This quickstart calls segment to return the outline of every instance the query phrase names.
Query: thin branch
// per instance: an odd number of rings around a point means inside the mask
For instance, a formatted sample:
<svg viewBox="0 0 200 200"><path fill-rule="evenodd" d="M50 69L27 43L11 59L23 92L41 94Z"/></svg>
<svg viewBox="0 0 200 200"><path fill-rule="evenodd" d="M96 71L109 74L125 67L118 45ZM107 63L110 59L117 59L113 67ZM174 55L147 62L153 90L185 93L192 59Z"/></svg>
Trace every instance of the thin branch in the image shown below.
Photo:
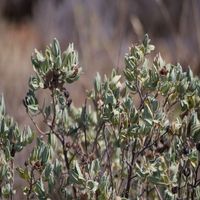
<svg viewBox="0 0 200 200"><path fill-rule="evenodd" d="M63 150L64 157L65 163L68 171L69 173L70 167L70 162L72 161L69 161L68 157L67 153L68 155L68 152L65 145L65 137L63 136L61 141ZM76 189L74 185L72 185L73 195L74 199L77 199L77 194Z"/></svg>
<svg viewBox="0 0 200 200"><path fill-rule="evenodd" d="M156 185L154 186L158 196L160 200L164 200L161 195L159 190Z"/></svg>
<svg viewBox="0 0 200 200"><path fill-rule="evenodd" d="M136 139L132 148L132 156L130 165L128 167L128 174L127 183L125 191L125 198L129 198L129 193L131 185L132 177L133 169L133 165L135 161L135 154L136 156L135 150L137 142L137 141Z"/></svg>
<svg viewBox="0 0 200 200"><path fill-rule="evenodd" d="M94 151L94 150L97 145L98 141L98 139L100 132L102 129L104 125L104 124L103 122L100 126L96 126L99 127L96 132L96 136L94 140L92 151L93 153Z"/></svg>
<svg viewBox="0 0 200 200"><path fill-rule="evenodd" d="M120 173L121 177L122 177L123 177L124 167L124 162L125 164L124 157L124 147L122 150L122 156L121 154L122 160L121 158L122 161ZM121 188L124 180L125 179L121 178L120 185L119 183L118 193L120 193Z"/></svg>
<svg viewBox="0 0 200 200"><path fill-rule="evenodd" d="M175 92L170 92L172 93L169 93L165 99L165 100L162 107L164 108L166 105L168 101L170 95L174 93Z"/></svg>
<svg viewBox="0 0 200 200"><path fill-rule="evenodd" d="M26 111L29 117L36 128L38 132L42 135L48 135L48 132L45 132L41 130L31 115L28 111L29 110Z"/></svg>
<svg viewBox="0 0 200 200"><path fill-rule="evenodd" d="M178 102L178 100L175 101L171 104L169 106L166 111L167 112L169 112L173 106L177 104Z"/></svg>
<svg viewBox="0 0 200 200"><path fill-rule="evenodd" d="M52 97L53 111L53 118L51 124L51 125L52 130L55 126L56 114L56 109L55 104L56 104L55 100L54 89L52 89Z"/></svg>
<svg viewBox="0 0 200 200"><path fill-rule="evenodd" d="M29 187L30 185L29 190L27 196L27 200L31 199L30 198L31 193L34 185L33 178L34 180L34 169L35 171L34 165L31 169L31 174L30 175L31 177L29 183Z"/></svg>
<svg viewBox="0 0 200 200"><path fill-rule="evenodd" d="M136 78L136 88L140 98L140 105L138 109L139 110L141 110L144 106L144 101L146 97L146 96L147 95L143 96L139 83L139 82L137 78L137 75Z"/></svg>
<svg viewBox="0 0 200 200"><path fill-rule="evenodd" d="M161 138L168 133L168 130L167 130L160 136L159 136L151 143L148 142L146 146L145 146L137 153L137 157L142 154L145 150L151 147L157 143L160 138Z"/></svg>
<svg viewBox="0 0 200 200"><path fill-rule="evenodd" d="M110 155L108 142L105 134L105 125L103 128L103 135L105 143L107 156L108 160L109 171L110 175L111 185L112 189L112 193L113 195L114 185L113 181L112 166L111 159Z"/></svg>
<svg viewBox="0 0 200 200"><path fill-rule="evenodd" d="M12 160L10 161L11 163L11 169L12 173L11 171L12 174L12 178L10 179L11 183L11 186L12 190L10 196L10 200L13 200L13 191L14 187L13 189L14 185L14 157L10 159Z"/></svg>
<svg viewBox="0 0 200 200"><path fill-rule="evenodd" d="M88 150L87 143L88 145L87 138L86 127L86 123L85 125L86 122L83 122L83 129L85 140L85 146L86 154L88 154ZM86 117L87 114L86 113L87 99L85 99L85 104L83 108L84 109L83 113L84 112L83 114L85 115L84 118L86 121L87 119L85 119Z"/></svg>

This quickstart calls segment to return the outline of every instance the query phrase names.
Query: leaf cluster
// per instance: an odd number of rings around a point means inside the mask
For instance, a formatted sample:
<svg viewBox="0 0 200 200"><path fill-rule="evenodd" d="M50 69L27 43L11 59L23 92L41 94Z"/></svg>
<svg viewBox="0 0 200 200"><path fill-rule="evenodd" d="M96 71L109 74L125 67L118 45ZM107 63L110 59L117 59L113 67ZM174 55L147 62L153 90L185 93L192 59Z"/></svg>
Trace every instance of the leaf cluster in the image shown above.
<svg viewBox="0 0 200 200"><path fill-rule="evenodd" d="M35 73L29 80L29 90L23 102L27 112L35 127L35 136L36 144L26 162L21 166L14 167L15 154L32 142L34 134L30 128L20 131L18 127L5 113L4 103L2 97L0 109L1 113L0 120L1 163L0 170L1 197L13 199L14 191L14 174L15 168L20 177L27 183L23 191L26 199L96 199L100 200L115 199L200 199L199 159L200 145L200 79L194 76L190 68L185 72L180 64L166 64L159 53L151 62L148 56L155 48L146 34L142 44L130 48L129 53L125 55L125 66L122 72L118 72L114 69L109 77L107 76L101 77L99 73L94 80L94 87L88 94L87 98L80 109L74 106L67 88L78 79L81 73L81 68L78 63L78 55L72 44L62 53L58 42L55 38L52 43L43 53L36 50L32 58L32 62ZM40 102L36 94L45 89L49 99ZM35 118L40 116L44 126L39 128Z"/></svg>

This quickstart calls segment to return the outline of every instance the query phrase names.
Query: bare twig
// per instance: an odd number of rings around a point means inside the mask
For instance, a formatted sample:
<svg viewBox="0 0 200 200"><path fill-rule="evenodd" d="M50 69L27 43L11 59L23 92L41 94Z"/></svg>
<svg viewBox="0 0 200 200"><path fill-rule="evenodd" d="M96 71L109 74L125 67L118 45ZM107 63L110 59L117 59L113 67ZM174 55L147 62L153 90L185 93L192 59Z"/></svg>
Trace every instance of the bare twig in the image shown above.
<svg viewBox="0 0 200 200"><path fill-rule="evenodd" d="M86 123L85 125L86 122L83 122L83 129L85 140L85 146L86 154L88 154L88 150L87 143L88 145L87 138L86 127ZM87 99L85 100L85 104L83 108L83 113L85 116L84 115L84 120L86 120L86 116L87 114L86 113Z"/></svg>
<svg viewBox="0 0 200 200"><path fill-rule="evenodd" d="M30 196L32 192L33 187L35 183L34 181L33 183L34 177L34 170L35 170L34 166L32 166L31 171L29 185L29 190L27 196L27 200L31 199L30 198Z"/></svg>
<svg viewBox="0 0 200 200"><path fill-rule="evenodd" d="M94 150L97 145L98 139L100 132L105 124L103 122L100 126L99 124L96 129L97 129L96 132L96 136L94 140L92 151L93 153L94 151Z"/></svg>
<svg viewBox="0 0 200 200"><path fill-rule="evenodd" d="M42 135L46 135L49 133L47 132L42 131L35 121L31 115L28 111L29 110L26 111L29 117L36 128L38 132Z"/></svg>
<svg viewBox="0 0 200 200"><path fill-rule="evenodd" d="M159 190L156 185L154 186L158 196L160 200L163 200L162 195L161 195Z"/></svg>
<svg viewBox="0 0 200 200"><path fill-rule="evenodd" d="M108 142L105 134L105 126L104 124L103 131L103 135L106 148L106 150L108 161L109 170L111 183L112 190L112 194L113 194L114 186L113 180L112 165L111 159L110 155Z"/></svg>
<svg viewBox="0 0 200 200"><path fill-rule="evenodd" d="M135 152L137 141L136 139L134 142L134 144L132 148L132 156L130 166L128 166L128 174L127 183L125 191L125 197L128 198L129 198L129 193L131 185L132 178L133 168L133 164L134 166L136 152Z"/></svg>

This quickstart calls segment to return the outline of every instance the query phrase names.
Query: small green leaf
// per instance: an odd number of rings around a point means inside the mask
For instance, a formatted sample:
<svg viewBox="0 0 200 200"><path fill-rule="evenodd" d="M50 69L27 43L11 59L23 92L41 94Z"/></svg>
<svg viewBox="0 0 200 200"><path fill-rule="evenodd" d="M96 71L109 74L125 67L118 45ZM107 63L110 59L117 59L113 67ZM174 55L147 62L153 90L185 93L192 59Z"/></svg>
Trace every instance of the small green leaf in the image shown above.
<svg viewBox="0 0 200 200"><path fill-rule="evenodd" d="M52 44L52 52L55 57L58 57L59 56L61 52L60 47L60 45L57 39L55 37Z"/></svg>
<svg viewBox="0 0 200 200"><path fill-rule="evenodd" d="M37 60L37 61L42 62L46 61L45 60L45 58L41 52L40 52L36 49L35 48L35 53Z"/></svg>
<svg viewBox="0 0 200 200"><path fill-rule="evenodd" d="M35 187L35 191L37 195L40 200L46 200L47 198L45 192L44 184L43 183L42 179L40 179L40 180L36 182Z"/></svg>
<svg viewBox="0 0 200 200"><path fill-rule="evenodd" d="M101 89L101 77L99 73L97 73L94 83L94 88L96 93L99 93Z"/></svg>
<svg viewBox="0 0 200 200"><path fill-rule="evenodd" d="M149 104L145 102L144 105L144 107L142 115L144 121L147 122L148 125L152 125L153 123L153 114L151 109L149 105L147 105Z"/></svg>
<svg viewBox="0 0 200 200"><path fill-rule="evenodd" d="M200 124L195 124L197 125L192 125L191 130L193 137L193 139L197 144L200 140Z"/></svg>
<svg viewBox="0 0 200 200"><path fill-rule="evenodd" d="M99 186L98 182L92 180L88 180L86 184L86 187L91 191L94 193L95 193L98 188L98 184Z"/></svg>
<svg viewBox="0 0 200 200"><path fill-rule="evenodd" d="M16 169L18 173L21 178L27 181L29 181L31 177L30 178L30 174L27 168L23 169L19 167L16 168Z"/></svg>

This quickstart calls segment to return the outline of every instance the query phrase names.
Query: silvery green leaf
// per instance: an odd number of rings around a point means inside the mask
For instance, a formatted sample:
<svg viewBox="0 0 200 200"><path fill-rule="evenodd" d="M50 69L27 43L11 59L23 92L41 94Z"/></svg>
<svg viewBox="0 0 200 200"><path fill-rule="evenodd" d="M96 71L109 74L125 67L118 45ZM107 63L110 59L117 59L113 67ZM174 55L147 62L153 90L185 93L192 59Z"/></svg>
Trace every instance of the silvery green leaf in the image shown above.
<svg viewBox="0 0 200 200"><path fill-rule="evenodd" d="M57 39L55 37L52 44L52 52L56 59L60 54L61 52L60 48L60 45Z"/></svg>
<svg viewBox="0 0 200 200"><path fill-rule="evenodd" d="M43 200L48 199L46 197L44 185L42 179L40 179L40 180L36 182L35 187L35 191L37 195L40 200Z"/></svg>
<svg viewBox="0 0 200 200"><path fill-rule="evenodd" d="M188 109L189 109L189 105L187 101L185 100L181 100L180 103L182 111L184 111Z"/></svg>
<svg viewBox="0 0 200 200"><path fill-rule="evenodd" d="M31 177L29 172L27 168L23 169L19 167L16 168L16 169L18 173L21 178L27 181L29 181Z"/></svg>
<svg viewBox="0 0 200 200"><path fill-rule="evenodd" d="M5 156L5 157L7 161L11 159L11 154L10 150L11 146L6 146L4 150Z"/></svg>
<svg viewBox="0 0 200 200"><path fill-rule="evenodd" d="M77 78L79 78L82 71L82 68L78 67L80 68L75 68L77 69L73 70L66 72L66 82L68 83L72 83L77 80L79 79Z"/></svg>
<svg viewBox="0 0 200 200"><path fill-rule="evenodd" d="M48 119L51 113L51 106L46 106L44 112L46 119Z"/></svg>
<svg viewBox="0 0 200 200"><path fill-rule="evenodd" d="M29 125L25 131L26 131L26 139L29 144L31 144L33 140L35 135L34 136L34 132L30 129Z"/></svg>
<svg viewBox="0 0 200 200"><path fill-rule="evenodd" d="M98 188L99 183L95 181L91 180L88 180L86 183L86 187L91 191L94 193L95 193Z"/></svg>
<svg viewBox="0 0 200 200"><path fill-rule="evenodd" d="M129 87L127 88L131 90L131 92L136 93L137 92L137 88L135 84L136 83L131 83L128 81L126 81L126 86Z"/></svg>
<svg viewBox="0 0 200 200"><path fill-rule="evenodd" d="M31 59L35 72L36 71L40 68L40 63L36 58L32 56Z"/></svg>
<svg viewBox="0 0 200 200"><path fill-rule="evenodd" d="M62 60L60 55L58 55L55 59L55 68L59 69L62 65Z"/></svg>
<svg viewBox="0 0 200 200"><path fill-rule="evenodd" d="M174 66L172 66L170 71L169 74L168 80L174 82L175 82L177 78L176 77L177 74L176 73Z"/></svg>
<svg viewBox="0 0 200 200"><path fill-rule="evenodd" d="M3 118L0 122L0 134L4 134L5 130L5 119Z"/></svg>
<svg viewBox="0 0 200 200"><path fill-rule="evenodd" d="M42 163L46 164L47 162L50 157L50 150L47 146L45 147L44 148L42 154L41 160L42 158Z"/></svg>
<svg viewBox="0 0 200 200"><path fill-rule="evenodd" d="M194 76L193 77L193 73L190 67L188 67L187 75L188 79L188 81L192 81Z"/></svg>
<svg viewBox="0 0 200 200"><path fill-rule="evenodd" d="M3 185L1 189L2 193L2 194L5 198L9 198L10 194L11 196L12 189L10 183L6 183L8 184Z"/></svg>
<svg viewBox="0 0 200 200"><path fill-rule="evenodd" d="M35 48L35 53L37 60L37 61L41 62L41 63L45 61L45 58L41 52L40 52L36 49Z"/></svg>
<svg viewBox="0 0 200 200"><path fill-rule="evenodd" d="M150 103L150 107L151 107L153 113L156 112L159 107L159 103L157 99L153 98L150 97L149 99Z"/></svg>
<svg viewBox="0 0 200 200"><path fill-rule="evenodd" d="M0 95L0 113L1 115L5 115L5 105L4 96L2 95Z"/></svg>
<svg viewBox="0 0 200 200"><path fill-rule="evenodd" d="M49 163L48 163L45 168L44 174L46 179L47 177L47 180L49 176L50 176L52 172L52 165Z"/></svg>
<svg viewBox="0 0 200 200"><path fill-rule="evenodd" d="M117 75L115 76L111 79L110 84L115 85L118 83L121 77L121 75Z"/></svg>
<svg viewBox="0 0 200 200"><path fill-rule="evenodd" d="M148 125L152 125L153 123L153 114L151 109L149 105L147 104L149 103L144 103L144 107L142 115L143 120L146 122L147 122Z"/></svg>
<svg viewBox="0 0 200 200"><path fill-rule="evenodd" d="M193 139L196 143L200 141L200 124L198 124L194 125L196 124L192 125L191 130L193 138Z"/></svg>
<svg viewBox="0 0 200 200"><path fill-rule="evenodd" d="M144 41L143 39L143 44L145 49L145 53L147 54L154 50L155 49L154 45L151 45L150 43L151 39L150 41L148 34L145 34Z"/></svg>
<svg viewBox="0 0 200 200"><path fill-rule="evenodd" d="M99 172L100 168L100 164L99 159L94 159L96 160L93 160L91 164L90 169L91 174L94 174L95 175Z"/></svg>
<svg viewBox="0 0 200 200"><path fill-rule="evenodd" d="M114 95L111 90L109 91L105 94L105 103L108 104L115 105L116 104L116 100L114 96Z"/></svg>
<svg viewBox="0 0 200 200"><path fill-rule="evenodd" d="M97 74L94 81L94 88L97 94L98 93L99 93L101 89L101 77L99 73L97 73Z"/></svg>
<svg viewBox="0 0 200 200"><path fill-rule="evenodd" d="M163 95L167 95L168 91L169 92L171 85L169 82L163 82L160 86L160 90L162 94Z"/></svg>
<svg viewBox="0 0 200 200"><path fill-rule="evenodd" d="M56 176L59 176L62 171L61 172L62 168L61 163L57 160L59 159L56 159L54 164L54 168L53 169Z"/></svg>
<svg viewBox="0 0 200 200"><path fill-rule="evenodd" d="M53 151L57 148L58 142L57 141L57 137L53 134L49 134L48 138L48 142L51 146L53 149ZM52 152L52 153L53 153L54 152Z"/></svg>

